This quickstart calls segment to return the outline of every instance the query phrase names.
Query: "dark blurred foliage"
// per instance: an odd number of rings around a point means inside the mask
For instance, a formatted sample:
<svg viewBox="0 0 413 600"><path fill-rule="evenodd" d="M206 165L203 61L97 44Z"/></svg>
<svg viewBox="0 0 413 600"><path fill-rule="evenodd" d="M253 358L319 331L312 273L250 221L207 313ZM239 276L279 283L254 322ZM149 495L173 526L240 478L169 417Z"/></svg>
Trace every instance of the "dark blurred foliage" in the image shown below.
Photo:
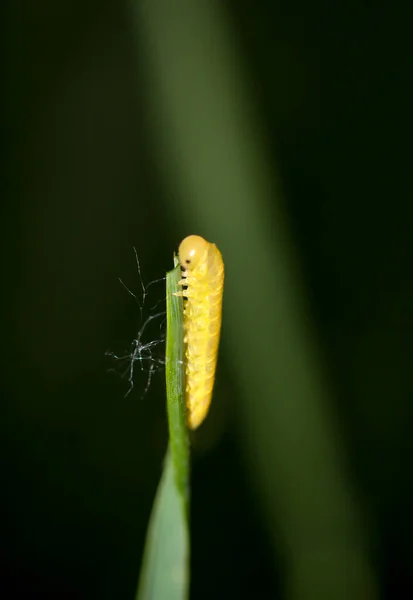
<svg viewBox="0 0 413 600"><path fill-rule="evenodd" d="M9 143L5 164L2 224L3 289L2 428L3 486L2 585L4 598L133 598L147 522L160 473L167 440L163 376L158 372L147 396L139 398L147 376L138 374L134 391L125 399L128 383L107 370L119 367L105 357L105 351L123 352L140 328L139 308L118 282L118 276L137 294L140 289L132 247L137 246L145 282L162 276L172 263L172 252L186 234L151 153L144 84L136 54L136 30L130 22L126 2L56 2L10 2L7 17L6 90L3 130ZM255 95L256 111L265 127L274 166L280 172L295 245L336 393L336 414L366 511L376 533L372 559L384 598L396 598L413 593L413 561L412 474L413 324L411 140L412 65L410 14L404 14L400 3L317 2L232 2L226 5ZM209 424L194 441L192 529L193 539L193 598L272 597L282 588L281 570L274 573L273 551L259 505L244 470L232 417L237 400L221 410L214 404ZM236 382L223 355L217 387L236 398ZM153 287L146 310L162 299L162 285Z"/></svg>

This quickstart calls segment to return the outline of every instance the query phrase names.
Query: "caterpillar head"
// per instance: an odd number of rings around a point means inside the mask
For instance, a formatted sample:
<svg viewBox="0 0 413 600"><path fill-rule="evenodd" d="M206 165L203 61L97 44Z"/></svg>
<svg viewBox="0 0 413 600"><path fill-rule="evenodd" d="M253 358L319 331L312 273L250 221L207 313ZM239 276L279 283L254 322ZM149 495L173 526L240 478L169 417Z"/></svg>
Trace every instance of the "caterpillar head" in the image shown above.
<svg viewBox="0 0 413 600"><path fill-rule="evenodd" d="M196 268L203 257L208 247L208 242L200 236L194 235L190 235L181 242L178 253L181 267L185 270L191 271Z"/></svg>

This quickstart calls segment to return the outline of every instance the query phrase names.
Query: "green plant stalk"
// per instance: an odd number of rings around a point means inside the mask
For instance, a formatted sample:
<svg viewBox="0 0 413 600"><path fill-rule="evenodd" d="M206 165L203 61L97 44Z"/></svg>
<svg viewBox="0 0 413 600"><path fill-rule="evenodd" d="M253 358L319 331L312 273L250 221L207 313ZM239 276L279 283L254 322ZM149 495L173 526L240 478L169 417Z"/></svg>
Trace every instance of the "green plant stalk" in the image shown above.
<svg viewBox="0 0 413 600"><path fill-rule="evenodd" d="M186 423L185 394L183 307L182 297L173 295L179 290L178 282L181 276L178 262L175 257L175 268L166 275L167 296L166 384L169 433L169 443L162 476L156 495L148 528L136 600L187 600L189 592L189 465L189 447Z"/></svg>
<svg viewBox="0 0 413 600"><path fill-rule="evenodd" d="M189 504L189 450L188 433L186 421L185 390L184 345L183 300L181 296L172 295L179 290L178 282L181 278L181 273L179 263L175 257L175 268L167 274L167 330L166 353L166 372L167 406L171 457L173 464L176 484L183 502L185 513L188 518Z"/></svg>

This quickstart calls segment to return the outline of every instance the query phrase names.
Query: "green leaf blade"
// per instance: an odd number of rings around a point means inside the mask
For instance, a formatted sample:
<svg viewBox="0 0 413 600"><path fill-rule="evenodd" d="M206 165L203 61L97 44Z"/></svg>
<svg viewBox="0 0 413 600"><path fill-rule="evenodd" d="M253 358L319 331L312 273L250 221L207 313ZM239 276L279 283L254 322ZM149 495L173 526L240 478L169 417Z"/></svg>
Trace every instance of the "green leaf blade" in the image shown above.
<svg viewBox="0 0 413 600"><path fill-rule="evenodd" d="M188 598L190 577L189 568L189 471L190 467L188 434L186 424L185 391L183 308L182 296L175 296L174 293L179 291L180 268L175 258L175 268L166 275L167 296L166 386L167 392L167 408L170 439L163 472L154 503L147 534L139 584L136 600L184 600Z"/></svg>

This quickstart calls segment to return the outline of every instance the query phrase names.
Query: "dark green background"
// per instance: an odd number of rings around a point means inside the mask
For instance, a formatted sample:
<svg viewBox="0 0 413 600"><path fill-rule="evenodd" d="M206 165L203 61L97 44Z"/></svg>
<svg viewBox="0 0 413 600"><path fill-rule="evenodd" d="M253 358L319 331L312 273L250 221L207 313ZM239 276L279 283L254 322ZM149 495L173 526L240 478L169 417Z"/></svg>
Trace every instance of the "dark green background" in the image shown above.
<svg viewBox="0 0 413 600"><path fill-rule="evenodd" d="M163 179L151 126L153 115L138 32L126 2L23 1L9 4L7 15L4 130L10 143L6 155L1 227L2 282L2 436L2 584L5 598L133 598L145 532L167 441L163 375L158 373L146 398L139 399L146 377L137 376L135 391L125 399L126 383L111 373L105 350L123 351L139 329L139 310L117 280L120 276L133 291L140 291L132 247L137 246L145 282L162 276L172 265L172 252L187 233L202 233L202 222L189 232L182 223L173 192ZM235 34L254 99L254 111L267 136L269 165L279 173L294 246L333 393L333 411L355 489L363 503L365 525L371 536L367 551L384 598L398 598L406 585L413 594L412 493L413 308L411 155L413 87L410 14L404 13L401 3L340 2L224 3L227 18ZM192 598L275 597L283 588L283 545L272 544L258 495L242 462L242 429L237 429L237 368L223 347L212 414L193 442ZM153 286L147 309L162 298L162 286ZM252 272L249 289L239 293L260 294ZM228 219L228 237L231 219L223 207L216 219Z"/></svg>

